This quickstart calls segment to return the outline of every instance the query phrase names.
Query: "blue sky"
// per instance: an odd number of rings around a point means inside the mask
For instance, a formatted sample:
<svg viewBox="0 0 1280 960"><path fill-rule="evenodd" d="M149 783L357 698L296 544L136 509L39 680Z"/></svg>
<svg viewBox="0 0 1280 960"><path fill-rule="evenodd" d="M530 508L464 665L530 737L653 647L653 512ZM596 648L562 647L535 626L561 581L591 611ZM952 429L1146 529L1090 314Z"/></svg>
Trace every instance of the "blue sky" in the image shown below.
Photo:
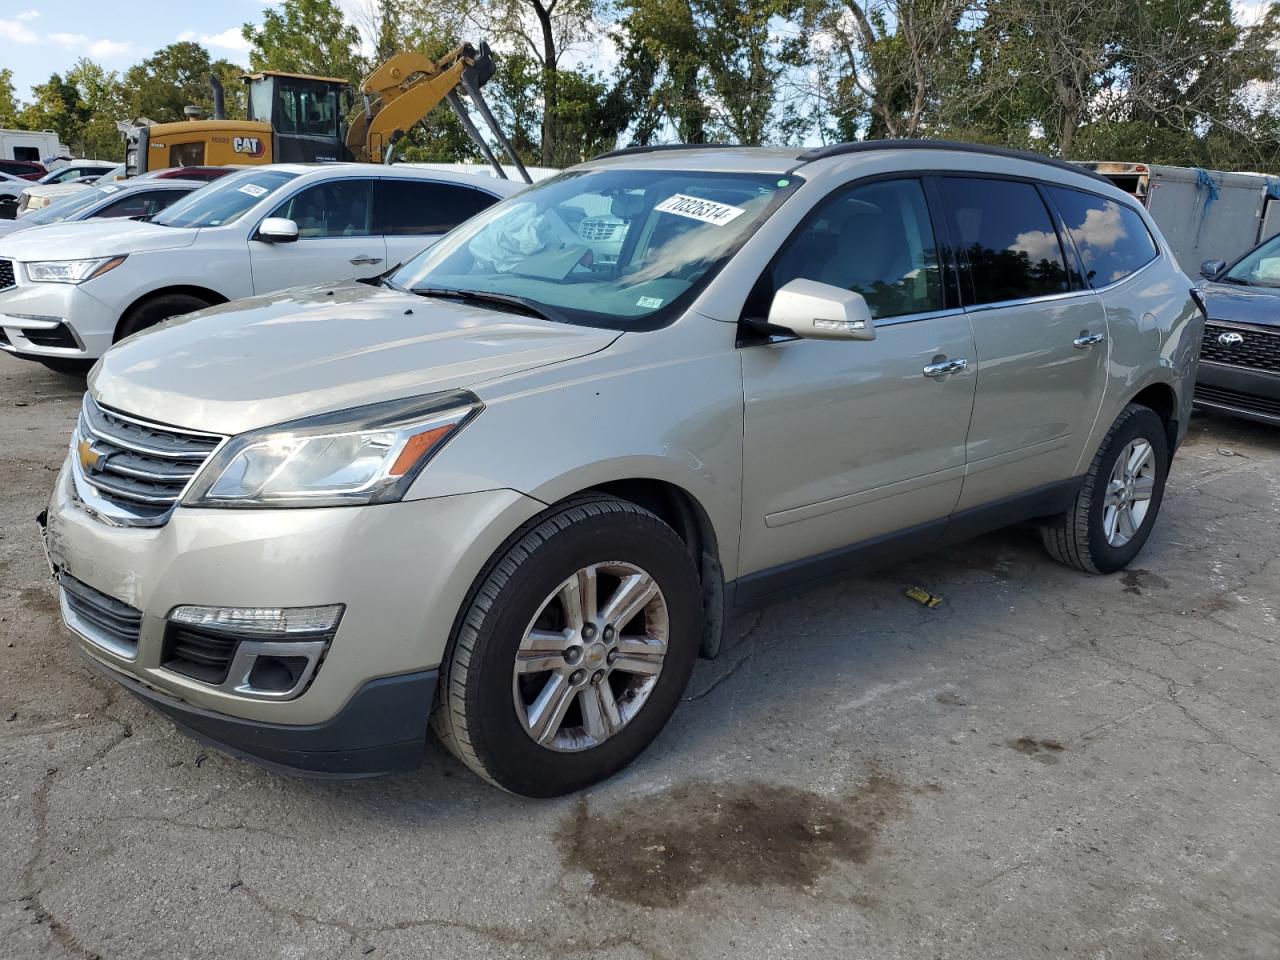
<svg viewBox="0 0 1280 960"><path fill-rule="evenodd" d="M0 67L12 69L19 99L30 99L30 87L46 80L51 72L63 72L84 55L112 69L121 71L156 50L177 40L196 40L204 44L214 58L223 57L242 64L247 60L240 30L242 23L259 20L269 0L216 0L207 3L190 0L123 0L114 3L98 0L0 0ZM359 1L342 5L357 7Z"/></svg>

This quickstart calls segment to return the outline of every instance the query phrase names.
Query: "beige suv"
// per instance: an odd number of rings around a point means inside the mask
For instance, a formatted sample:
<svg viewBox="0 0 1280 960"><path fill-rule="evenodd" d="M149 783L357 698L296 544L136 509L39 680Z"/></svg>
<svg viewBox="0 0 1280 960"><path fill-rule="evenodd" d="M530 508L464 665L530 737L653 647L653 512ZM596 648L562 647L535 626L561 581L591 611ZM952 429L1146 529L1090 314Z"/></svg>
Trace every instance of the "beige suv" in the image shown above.
<svg viewBox="0 0 1280 960"><path fill-rule="evenodd" d="M735 610L840 571L1036 518L1052 556L1087 573L1113 573L1133 559L1154 525L1173 451L1187 426L1202 320L1185 277L1145 211L1101 178L1042 158L954 144L879 142L814 149L636 149L603 156L488 209L382 280L299 289L235 302L176 319L112 347L92 374L73 444L47 513L47 547L60 582L63 614L87 660L188 730L260 762L316 774L358 776L405 768L419 761L429 725L474 772L515 793L542 796L573 791L615 773L648 746L674 711L698 655L715 656Z"/></svg>

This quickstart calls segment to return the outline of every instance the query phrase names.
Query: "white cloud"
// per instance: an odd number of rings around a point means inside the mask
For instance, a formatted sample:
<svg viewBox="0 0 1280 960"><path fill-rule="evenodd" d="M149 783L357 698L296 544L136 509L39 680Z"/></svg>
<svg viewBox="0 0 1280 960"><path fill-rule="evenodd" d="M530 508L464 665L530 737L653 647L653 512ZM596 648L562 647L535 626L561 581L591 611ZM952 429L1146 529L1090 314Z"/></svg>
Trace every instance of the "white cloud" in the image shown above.
<svg viewBox="0 0 1280 960"><path fill-rule="evenodd" d="M177 40L184 42L194 41L208 47L230 50L240 53L247 52L250 48L249 42L245 40L239 27L230 27L220 33L212 34L201 34L194 31L185 31L177 36Z"/></svg>
<svg viewBox="0 0 1280 960"><path fill-rule="evenodd" d="M47 34L44 40L68 49L85 52L93 57L103 59L126 55L135 51L132 42L106 39L93 39L83 34L65 33L60 32Z"/></svg>
<svg viewBox="0 0 1280 960"><path fill-rule="evenodd" d="M40 14L38 10L31 9L17 15L16 20L22 22L27 22L39 17Z"/></svg>
<svg viewBox="0 0 1280 960"><path fill-rule="evenodd" d="M0 39L19 44L35 44L39 42L39 36L22 23L16 21L0 20Z"/></svg>

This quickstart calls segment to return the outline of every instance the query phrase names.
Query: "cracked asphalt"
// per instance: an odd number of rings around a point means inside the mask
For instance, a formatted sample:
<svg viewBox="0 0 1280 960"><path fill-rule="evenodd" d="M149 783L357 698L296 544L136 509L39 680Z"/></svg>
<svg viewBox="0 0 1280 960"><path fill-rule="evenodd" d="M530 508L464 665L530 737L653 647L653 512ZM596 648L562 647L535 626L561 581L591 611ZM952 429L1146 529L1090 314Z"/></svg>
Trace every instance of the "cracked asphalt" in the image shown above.
<svg viewBox="0 0 1280 960"><path fill-rule="evenodd" d="M283 779L195 743L80 664L61 625L33 525L63 458L82 383L0 355L0 957L17 958L557 958L1028 958L1280 958L1280 731L1277 596L1280 579L1280 430L1200 415L1175 464L1159 524L1134 569L1119 577L1085 577L1048 561L1033 530L1018 528L894 568L847 578L743 618L738 639L717 661L699 663L687 699L657 744L625 774L583 795L545 803L512 798L483 785L433 744L417 773L355 784ZM914 585L944 597L932 611L903 596Z"/></svg>

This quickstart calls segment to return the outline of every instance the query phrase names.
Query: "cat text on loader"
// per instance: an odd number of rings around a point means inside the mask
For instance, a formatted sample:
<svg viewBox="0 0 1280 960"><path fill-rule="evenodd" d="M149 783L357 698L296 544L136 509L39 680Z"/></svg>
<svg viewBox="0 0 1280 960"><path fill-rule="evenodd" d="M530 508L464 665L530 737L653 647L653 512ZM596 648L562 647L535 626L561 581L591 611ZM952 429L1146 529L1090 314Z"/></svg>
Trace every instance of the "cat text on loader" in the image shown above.
<svg viewBox="0 0 1280 960"><path fill-rule="evenodd" d="M391 162L397 142L441 101L448 103L481 152L503 179L507 175L465 109L458 90L465 92L526 183L531 179L486 104L480 89L496 71L491 50L483 42L478 50L466 43L435 62L413 52L398 53L372 72L361 85L362 107L347 124L343 116L347 84L343 79L266 70L243 77L248 86L248 120L227 120L222 85L213 77L214 117L170 123L125 125L127 174L131 176L155 169L179 166L255 165L276 162L364 161Z"/></svg>

